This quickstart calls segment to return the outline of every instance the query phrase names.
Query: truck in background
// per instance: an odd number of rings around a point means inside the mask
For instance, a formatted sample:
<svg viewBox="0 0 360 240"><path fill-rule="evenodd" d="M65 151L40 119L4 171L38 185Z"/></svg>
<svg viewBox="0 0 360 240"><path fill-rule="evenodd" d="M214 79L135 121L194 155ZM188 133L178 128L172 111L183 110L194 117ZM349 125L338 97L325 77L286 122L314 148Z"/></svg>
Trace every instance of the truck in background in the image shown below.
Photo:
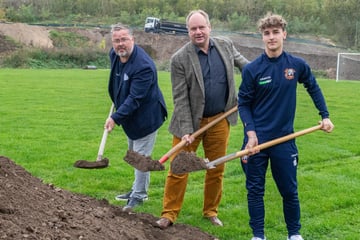
<svg viewBox="0 0 360 240"><path fill-rule="evenodd" d="M145 21L144 30L146 32L152 33L156 33L175 34L184 35L188 34L188 30L187 29L186 24L182 23L173 22L153 17L147 17Z"/></svg>

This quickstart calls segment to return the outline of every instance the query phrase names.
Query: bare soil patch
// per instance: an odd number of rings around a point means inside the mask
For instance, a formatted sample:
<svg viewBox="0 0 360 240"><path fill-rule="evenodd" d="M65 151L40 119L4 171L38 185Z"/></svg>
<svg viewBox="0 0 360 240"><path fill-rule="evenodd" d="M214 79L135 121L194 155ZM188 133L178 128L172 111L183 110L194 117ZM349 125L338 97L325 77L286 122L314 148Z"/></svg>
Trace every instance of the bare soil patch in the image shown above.
<svg viewBox="0 0 360 240"><path fill-rule="evenodd" d="M48 35L49 30L45 27L39 26L34 26L21 23L0 23L0 33L13 39L17 42L21 43L27 46L34 47L42 47L51 48L53 47L52 42Z"/></svg>
<svg viewBox="0 0 360 240"><path fill-rule="evenodd" d="M155 226L155 221L159 219L147 213L133 213L123 212L121 208L116 206L111 205L105 200L99 200L86 196L69 192L48 184L44 184L41 180L33 176L20 166L16 165L12 160L0 155L0 239L15 240L21 239L60 240L70 239L107 240L117 240L121 239L128 240L200 240L215 240L216 238L194 227L180 223L163 230Z"/></svg>

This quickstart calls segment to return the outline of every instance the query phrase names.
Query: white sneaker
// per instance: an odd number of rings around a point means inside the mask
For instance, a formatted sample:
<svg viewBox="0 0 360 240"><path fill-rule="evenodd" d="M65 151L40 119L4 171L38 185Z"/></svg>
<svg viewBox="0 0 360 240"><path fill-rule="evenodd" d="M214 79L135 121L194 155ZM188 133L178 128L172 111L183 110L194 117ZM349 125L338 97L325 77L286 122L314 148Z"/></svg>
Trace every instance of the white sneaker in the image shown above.
<svg viewBox="0 0 360 240"><path fill-rule="evenodd" d="M286 239L288 240L304 240L301 235L293 235L289 238Z"/></svg>
<svg viewBox="0 0 360 240"><path fill-rule="evenodd" d="M258 237L254 237L250 240L266 240L266 238L263 239Z"/></svg>

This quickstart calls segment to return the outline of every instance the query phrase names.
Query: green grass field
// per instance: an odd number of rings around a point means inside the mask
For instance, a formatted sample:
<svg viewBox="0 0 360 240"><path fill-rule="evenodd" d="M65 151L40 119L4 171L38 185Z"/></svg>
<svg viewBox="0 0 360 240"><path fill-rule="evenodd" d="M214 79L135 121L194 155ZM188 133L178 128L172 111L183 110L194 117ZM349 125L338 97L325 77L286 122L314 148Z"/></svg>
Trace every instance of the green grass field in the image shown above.
<svg viewBox="0 0 360 240"><path fill-rule="evenodd" d="M117 205L123 204L115 201L114 196L129 190L133 179L133 168L123 161L127 148L126 137L119 126L108 137L104 155L110 159L109 168L88 170L74 168L73 163L77 160L82 159L95 161L103 131L104 122L108 114L111 103L107 94L108 70L52 70L0 69L0 154L11 159L35 176L64 189L102 199L106 198L111 203ZM360 239L360 150L360 125L356 122L360 119L359 102L360 83L355 81L336 82L333 80L319 79L319 83L325 95L335 130L330 135L320 131L297 138L297 143L300 155L300 162L298 171L299 193L302 210L302 235L307 240L334 239L345 240ZM192 173L190 177L183 207L178 222L196 226L224 240L250 239L252 236L248 221L245 185L245 178L237 159L227 163L222 201L219 210L219 216L224 222L224 228L213 228L202 216L203 187L204 171ZM267 239L277 240L286 239L286 232L282 212L280 197L268 170L265 200L266 206L266 224L265 228ZM150 200L135 210L159 216L162 209L162 200L166 171L152 172L149 196ZM295 125L296 131L316 125L319 120L319 116L304 88L299 84L297 115ZM171 136L167 130L169 119L160 129L152 159L158 159L171 148ZM170 118L173 110L171 92L170 75L166 72L159 72L159 82L165 96ZM240 123L231 129L231 136L228 153L239 151L242 139L242 127ZM168 161L165 166L169 168Z"/></svg>

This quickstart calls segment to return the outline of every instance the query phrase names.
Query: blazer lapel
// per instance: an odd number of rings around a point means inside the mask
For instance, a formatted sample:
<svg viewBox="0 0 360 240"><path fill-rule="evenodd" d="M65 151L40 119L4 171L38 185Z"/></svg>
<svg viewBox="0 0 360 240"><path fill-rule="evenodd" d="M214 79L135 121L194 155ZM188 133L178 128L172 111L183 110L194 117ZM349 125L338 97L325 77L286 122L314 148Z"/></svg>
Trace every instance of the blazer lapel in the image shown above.
<svg viewBox="0 0 360 240"><path fill-rule="evenodd" d="M223 61L224 65L226 69L226 74L228 79L229 73L232 73L233 71L234 70L230 69L231 65L227 64L229 61L229 57L227 57L227 53L223 51L225 49L220 47L218 42L216 40L212 39L217 50ZM229 78L228 81L230 80Z"/></svg>
<svg viewBox="0 0 360 240"><path fill-rule="evenodd" d="M201 89L203 94L205 95L205 92L203 79L201 67L199 59L197 53L193 44L189 44L188 51L189 57L190 55L191 66L194 70L195 75L196 77L196 81L198 81L198 83Z"/></svg>

